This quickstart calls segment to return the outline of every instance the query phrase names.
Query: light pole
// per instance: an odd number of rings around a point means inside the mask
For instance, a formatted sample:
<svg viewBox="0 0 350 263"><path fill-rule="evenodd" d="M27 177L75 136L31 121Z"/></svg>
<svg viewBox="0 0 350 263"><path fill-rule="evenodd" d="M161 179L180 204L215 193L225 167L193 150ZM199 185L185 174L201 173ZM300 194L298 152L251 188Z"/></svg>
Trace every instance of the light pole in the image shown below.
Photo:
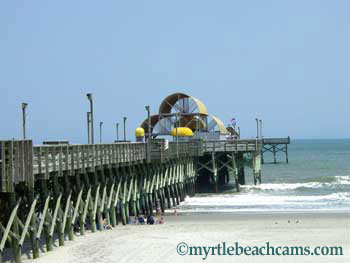
<svg viewBox="0 0 350 263"><path fill-rule="evenodd" d="M176 128L175 127L176 131L175 129L176 133L176 148L177 158L178 156L178 114L177 111L175 117L176 117L175 121L176 120L175 122Z"/></svg>
<svg viewBox="0 0 350 263"><path fill-rule="evenodd" d="M147 130L148 130L147 133L147 146L146 144L147 150L147 160L149 163L150 159L150 147L149 142L150 144L149 140L151 136L151 128L150 111L150 107L148 104L146 107L145 105L146 112L147 110L147 121L148 119L147 123L148 121Z"/></svg>
<svg viewBox="0 0 350 263"><path fill-rule="evenodd" d="M123 121L124 135L124 141L126 141L126 123L127 117L123 117Z"/></svg>
<svg viewBox="0 0 350 263"><path fill-rule="evenodd" d="M100 144L102 144L102 128L103 122L102 121L98 124L101 124L99 125L100 129Z"/></svg>
<svg viewBox="0 0 350 263"><path fill-rule="evenodd" d="M87 93L87 95L86 95L90 103L90 114L91 130L91 144L94 144L94 122L93 105L93 97L92 93Z"/></svg>
<svg viewBox="0 0 350 263"><path fill-rule="evenodd" d="M87 128L88 140L88 144L90 144L90 127L91 119L90 121L91 116L91 113L89 112L87 112Z"/></svg>
<svg viewBox="0 0 350 263"><path fill-rule="evenodd" d="M255 118L256 122L256 126L257 132L256 139L259 139L259 122L258 118Z"/></svg>
<svg viewBox="0 0 350 263"><path fill-rule="evenodd" d="M116 129L117 141L119 141L119 123L116 123Z"/></svg>
<svg viewBox="0 0 350 263"><path fill-rule="evenodd" d="M147 127L148 125L147 138L147 142L151 136L151 127L150 112L150 106L145 106L147 113L148 123Z"/></svg>
<svg viewBox="0 0 350 263"><path fill-rule="evenodd" d="M262 128L262 119L259 120L260 128L260 138L263 139Z"/></svg>
<svg viewBox="0 0 350 263"><path fill-rule="evenodd" d="M26 137L26 107L29 105L26 103L22 103L22 116L23 132L23 138L25 141Z"/></svg>

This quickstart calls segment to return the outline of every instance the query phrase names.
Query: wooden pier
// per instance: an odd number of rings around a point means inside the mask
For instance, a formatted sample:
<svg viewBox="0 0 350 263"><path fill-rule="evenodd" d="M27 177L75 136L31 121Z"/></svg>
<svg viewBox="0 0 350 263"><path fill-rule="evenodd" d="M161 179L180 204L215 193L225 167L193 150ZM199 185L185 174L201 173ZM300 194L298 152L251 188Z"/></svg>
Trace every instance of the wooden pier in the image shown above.
<svg viewBox="0 0 350 263"><path fill-rule="evenodd" d="M66 142L57 144L33 145L32 140L8 140L0 141L0 263L7 259L2 257L4 251L12 251L14 261L20 262L25 242L31 251L24 251L33 258L38 258L42 252L54 250L56 240L61 247L69 240L73 240L76 235L85 235L86 231L103 231L105 222L115 228L120 222L124 225L130 223L130 218L141 214L152 215L161 209L161 214L167 209L177 206L187 196L191 196L200 191L219 191L221 186L226 185L232 178L235 182L236 190L245 183L244 168L249 166L253 171L255 183L261 183L261 158L264 146L275 142L266 140L212 139L225 131L217 118L213 116L213 124L209 122L208 127L218 127L219 132L204 129L203 122L196 124L193 129L202 129L199 138L176 139L172 142L162 139L156 138L156 123L174 117L171 113L164 112L165 115L158 115L148 122L152 124L151 133L147 142L118 142L110 144L95 144L71 145ZM201 108L198 116L208 123L207 116L202 104L195 100ZM187 112L184 119L179 118L179 122L191 121ZM162 132L171 133L162 129ZM172 100L170 105L175 105Z"/></svg>
<svg viewBox="0 0 350 263"><path fill-rule="evenodd" d="M290 137L286 137L288 138L266 138L262 139L261 158L263 164L264 162L264 153L268 152L272 153L273 157L273 163L277 164L277 161L276 156L278 152L281 152L285 154L285 159L287 164L289 162L288 155L288 144L290 144Z"/></svg>

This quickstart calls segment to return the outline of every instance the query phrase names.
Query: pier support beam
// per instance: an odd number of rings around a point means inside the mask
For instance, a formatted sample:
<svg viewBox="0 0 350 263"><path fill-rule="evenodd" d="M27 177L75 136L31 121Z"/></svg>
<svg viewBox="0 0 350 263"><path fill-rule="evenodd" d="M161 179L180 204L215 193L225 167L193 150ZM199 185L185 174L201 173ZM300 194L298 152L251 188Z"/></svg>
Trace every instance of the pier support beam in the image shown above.
<svg viewBox="0 0 350 263"><path fill-rule="evenodd" d="M213 176L212 174L213 178L214 186L214 190L217 194L218 190L218 183L217 172L216 161L215 156L215 152L212 152L212 164Z"/></svg>
<svg viewBox="0 0 350 263"><path fill-rule="evenodd" d="M253 168L254 182L255 186L257 184L261 184L261 155L256 153L256 154L253 155L253 161L252 159L253 164Z"/></svg>
<svg viewBox="0 0 350 263"><path fill-rule="evenodd" d="M234 153L231 153L232 170L234 175L235 180L236 190L238 193L240 190L240 186L238 176L238 171L237 167Z"/></svg>
<svg viewBox="0 0 350 263"><path fill-rule="evenodd" d="M238 170L238 181L240 185L245 185L245 170L244 166L241 166Z"/></svg>

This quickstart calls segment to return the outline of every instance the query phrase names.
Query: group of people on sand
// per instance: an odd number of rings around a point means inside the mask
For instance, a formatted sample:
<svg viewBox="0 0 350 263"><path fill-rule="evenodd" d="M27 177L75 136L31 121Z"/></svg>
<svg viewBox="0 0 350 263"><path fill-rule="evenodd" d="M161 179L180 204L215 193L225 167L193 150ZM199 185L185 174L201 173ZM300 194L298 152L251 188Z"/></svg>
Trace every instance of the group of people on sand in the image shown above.
<svg viewBox="0 0 350 263"><path fill-rule="evenodd" d="M158 215L155 217L152 215L147 216L147 217L143 215L138 215L140 216L136 217L135 218L134 224L151 224L149 225L158 224L164 224L164 220L163 216Z"/></svg>
<svg viewBox="0 0 350 263"><path fill-rule="evenodd" d="M151 225L160 224L165 224L164 217L162 216L162 212L160 204L160 200L157 200L156 214L155 216L151 215L145 216L147 215L139 214L141 215L136 215L133 223L136 224L146 225L147 224ZM105 230L111 230L112 226L107 219L103 217L101 227ZM73 225L75 233L80 231L80 225L78 219L77 222ZM173 215L177 216L177 212L175 207ZM99 229L100 227L98 223L96 221L96 228ZM131 223L133 222L128 222Z"/></svg>
<svg viewBox="0 0 350 263"><path fill-rule="evenodd" d="M160 201L158 200L157 204L156 213L156 217L152 216L154 215L145 216L141 214L142 215L136 216L135 215L135 219L134 224L151 224L149 225L158 224L164 224L164 219L161 212Z"/></svg>

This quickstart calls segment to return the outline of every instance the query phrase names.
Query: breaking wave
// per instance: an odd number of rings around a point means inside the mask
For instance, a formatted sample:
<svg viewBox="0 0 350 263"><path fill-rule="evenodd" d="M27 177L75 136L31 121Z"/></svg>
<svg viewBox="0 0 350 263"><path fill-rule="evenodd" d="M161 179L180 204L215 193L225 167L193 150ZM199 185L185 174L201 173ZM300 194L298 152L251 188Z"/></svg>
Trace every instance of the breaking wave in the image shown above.
<svg viewBox="0 0 350 263"><path fill-rule="evenodd" d="M316 181L303 183L270 183L258 185L245 185L241 186L242 190L246 192L253 191L276 191L295 190L312 189L328 187L335 188L347 185L350 185L350 176L336 176L331 180L328 179L328 182L320 182Z"/></svg>
<svg viewBox="0 0 350 263"><path fill-rule="evenodd" d="M241 187L242 193L229 192L218 194L200 195L190 198L186 198L185 202L180 207L180 211L193 212L221 212L244 211L294 211L317 210L345 210L350 211L350 176L336 176L331 180L328 179L328 182L319 182L315 181L302 183L270 183L258 185L245 185Z"/></svg>

